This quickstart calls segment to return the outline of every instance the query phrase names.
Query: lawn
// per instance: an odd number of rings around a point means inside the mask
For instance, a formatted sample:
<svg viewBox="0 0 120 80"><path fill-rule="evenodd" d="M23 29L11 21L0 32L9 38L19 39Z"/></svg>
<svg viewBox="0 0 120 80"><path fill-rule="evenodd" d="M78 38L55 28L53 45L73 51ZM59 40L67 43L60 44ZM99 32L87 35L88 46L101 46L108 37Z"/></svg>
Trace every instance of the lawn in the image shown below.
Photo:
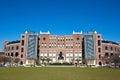
<svg viewBox="0 0 120 80"><path fill-rule="evenodd" d="M68 67L41 67L37 68L31 67L20 67L16 68L0 68L0 80L120 80L120 70L111 69L99 68L84 68Z"/></svg>

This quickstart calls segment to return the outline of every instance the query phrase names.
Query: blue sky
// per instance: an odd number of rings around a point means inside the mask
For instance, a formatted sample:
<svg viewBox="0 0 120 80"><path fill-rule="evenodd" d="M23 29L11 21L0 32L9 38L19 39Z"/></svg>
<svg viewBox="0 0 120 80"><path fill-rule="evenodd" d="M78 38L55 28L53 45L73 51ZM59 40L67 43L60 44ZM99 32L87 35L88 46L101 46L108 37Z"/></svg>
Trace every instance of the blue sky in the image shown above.
<svg viewBox="0 0 120 80"><path fill-rule="evenodd" d="M120 34L119 36L120 30L120 0L0 0L0 51L2 51L2 43L6 40L13 41L11 40L16 40L20 39L20 34L25 32L26 30L30 31L34 31L39 33L41 29L41 31L48 31L48 29L51 33L52 34L59 35L72 34L73 30L76 31L81 31L82 29L83 33L84 33L88 31L92 31L96 30L98 33L102 34L103 39L108 40L119 42L120 42Z"/></svg>

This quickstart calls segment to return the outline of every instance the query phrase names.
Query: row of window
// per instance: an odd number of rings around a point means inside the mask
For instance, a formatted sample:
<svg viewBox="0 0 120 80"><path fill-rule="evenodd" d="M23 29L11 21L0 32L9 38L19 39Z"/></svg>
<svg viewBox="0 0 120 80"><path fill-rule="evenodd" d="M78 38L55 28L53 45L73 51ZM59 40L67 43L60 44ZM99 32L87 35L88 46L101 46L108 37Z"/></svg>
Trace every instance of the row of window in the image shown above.
<svg viewBox="0 0 120 80"><path fill-rule="evenodd" d="M73 48L73 46L63 46L59 45L57 46L49 46L49 48L57 48L55 47L62 48ZM75 45L74 49L75 48L80 48L80 45ZM47 46L41 46L41 48L47 48Z"/></svg>
<svg viewBox="0 0 120 80"><path fill-rule="evenodd" d="M100 59L105 56L106 57L112 56L111 57L117 54L111 53L105 53L104 56L99 55L99 59Z"/></svg>
<svg viewBox="0 0 120 80"><path fill-rule="evenodd" d="M8 53L5 55L10 56L15 57L13 56L18 57L19 55L19 53L17 52L15 53Z"/></svg>
<svg viewBox="0 0 120 80"><path fill-rule="evenodd" d="M65 43L61 42L63 43L59 42L61 43L57 43L53 42L55 43L49 43L49 45L54 45L59 44L57 45L61 44L65 45ZM66 42L66 46L67 44L70 45L74 43L72 42ZM42 42L41 45L47 45L47 43ZM80 44L80 42L76 42L75 44Z"/></svg>
<svg viewBox="0 0 120 80"><path fill-rule="evenodd" d="M19 56L19 53L17 52L15 53L6 53L6 56L17 57ZM21 58L23 58L23 54L21 54Z"/></svg>
<svg viewBox="0 0 120 80"><path fill-rule="evenodd" d="M65 39L63 38L58 38L58 41L65 41ZM66 41L73 41L73 39L66 39ZM41 39L44 41L47 39L44 37ZM76 40L80 40L79 36L78 38L77 36ZM56 40L57 40L57 39L56 38Z"/></svg>
<svg viewBox="0 0 120 80"><path fill-rule="evenodd" d="M105 56L113 56L115 54L112 53L108 54L110 53L105 53L104 57Z"/></svg>
<svg viewBox="0 0 120 80"><path fill-rule="evenodd" d="M81 56L82 52L78 51L80 52L74 52L70 51L72 52L66 52L67 55L72 54L80 54ZM46 54L47 56L47 52L46 51L44 52L40 52L40 54ZM55 50L54 52L49 52L49 54L56 54Z"/></svg>
<svg viewBox="0 0 120 80"><path fill-rule="evenodd" d="M18 50L19 48L19 46L10 46L12 47L7 47L7 51L12 50Z"/></svg>
<svg viewBox="0 0 120 80"><path fill-rule="evenodd" d="M117 48L115 47L116 48L105 46L105 50L117 51ZM119 50L119 49L118 48L118 50Z"/></svg>

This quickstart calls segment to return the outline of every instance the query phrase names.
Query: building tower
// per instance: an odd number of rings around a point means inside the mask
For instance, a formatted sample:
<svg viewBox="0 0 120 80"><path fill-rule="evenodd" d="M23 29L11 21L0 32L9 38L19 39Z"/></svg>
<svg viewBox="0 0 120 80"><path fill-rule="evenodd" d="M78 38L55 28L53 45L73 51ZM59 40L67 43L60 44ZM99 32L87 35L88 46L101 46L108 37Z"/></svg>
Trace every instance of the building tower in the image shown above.
<svg viewBox="0 0 120 80"><path fill-rule="evenodd" d="M96 31L94 32L89 32L85 33L84 38L84 51L85 55L84 53L85 57L85 60L87 65L96 65L96 66L100 64L99 61L99 56L101 53L101 46L102 48L101 41L101 36L99 33L98 35Z"/></svg>
<svg viewBox="0 0 120 80"><path fill-rule="evenodd" d="M24 57L23 58L23 64L28 65L33 65L35 61L37 58L37 54L38 40L38 35L34 32L27 32L26 30L25 34L22 34L21 37L21 53L22 53Z"/></svg>

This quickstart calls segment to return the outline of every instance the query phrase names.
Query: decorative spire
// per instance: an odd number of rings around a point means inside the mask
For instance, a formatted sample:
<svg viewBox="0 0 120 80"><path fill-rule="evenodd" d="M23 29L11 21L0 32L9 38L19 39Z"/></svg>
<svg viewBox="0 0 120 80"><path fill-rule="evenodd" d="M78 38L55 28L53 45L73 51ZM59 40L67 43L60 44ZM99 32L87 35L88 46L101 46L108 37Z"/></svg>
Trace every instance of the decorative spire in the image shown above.
<svg viewBox="0 0 120 80"><path fill-rule="evenodd" d="M42 32L43 31L40 31L40 35Z"/></svg>
<svg viewBox="0 0 120 80"><path fill-rule="evenodd" d="M82 29L80 33L82 34Z"/></svg>
<svg viewBox="0 0 120 80"><path fill-rule="evenodd" d="M82 30L81 32L75 32L73 29L73 34L82 34Z"/></svg>
<svg viewBox="0 0 120 80"><path fill-rule="evenodd" d="M29 32L25 31L26 34Z"/></svg>
<svg viewBox="0 0 120 80"><path fill-rule="evenodd" d="M97 33L95 30L94 33Z"/></svg>
<svg viewBox="0 0 120 80"><path fill-rule="evenodd" d="M73 29L73 34L75 34L75 31Z"/></svg>
<svg viewBox="0 0 120 80"><path fill-rule="evenodd" d="M40 31L40 34L50 34L49 30L48 32L44 32Z"/></svg>
<svg viewBox="0 0 120 80"><path fill-rule="evenodd" d="M49 30L48 29L48 34L50 34Z"/></svg>

